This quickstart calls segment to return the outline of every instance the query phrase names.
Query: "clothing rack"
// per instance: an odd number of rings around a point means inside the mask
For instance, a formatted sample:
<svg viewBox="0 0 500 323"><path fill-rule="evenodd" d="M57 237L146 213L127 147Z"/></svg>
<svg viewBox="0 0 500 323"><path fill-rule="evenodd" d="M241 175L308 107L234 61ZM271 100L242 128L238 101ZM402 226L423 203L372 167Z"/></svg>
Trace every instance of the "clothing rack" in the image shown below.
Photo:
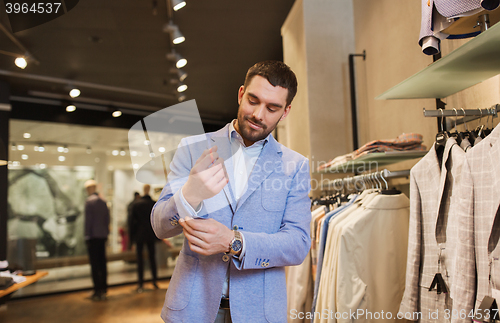
<svg viewBox="0 0 500 323"><path fill-rule="evenodd" d="M482 109L481 108L475 109L448 109L426 110L424 107L423 112L425 117L457 117L462 116L463 118L450 122L449 126L458 125L475 120L483 117L490 116L497 117L497 113L500 108L500 104L496 104L488 108Z"/></svg>
<svg viewBox="0 0 500 323"><path fill-rule="evenodd" d="M333 180L329 180L328 183L320 185L323 191L333 190L338 191L342 190L346 188L363 189L364 184L368 183L369 185L380 186L384 186L388 189L387 179L394 178L408 177L410 174L410 170L396 171L390 171L386 169L382 171L348 177ZM358 186L363 183L363 188Z"/></svg>

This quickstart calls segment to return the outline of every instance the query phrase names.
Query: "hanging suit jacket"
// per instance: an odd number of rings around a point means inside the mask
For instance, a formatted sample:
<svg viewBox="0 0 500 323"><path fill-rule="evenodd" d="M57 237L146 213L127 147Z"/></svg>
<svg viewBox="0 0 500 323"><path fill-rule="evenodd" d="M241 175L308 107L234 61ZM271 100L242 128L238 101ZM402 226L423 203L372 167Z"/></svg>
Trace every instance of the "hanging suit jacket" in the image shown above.
<svg viewBox="0 0 500 323"><path fill-rule="evenodd" d="M394 319L388 319L387 315L377 317L377 313L392 313L392 318L396 317L403 292L408 237L409 209L410 201L404 194L390 195L378 194L366 206L366 210L356 215L352 213L342 227L338 258L336 311L343 314L355 312L358 314L354 320L349 316L343 315L336 321L340 323L357 322L394 322Z"/></svg>
<svg viewBox="0 0 500 323"><path fill-rule="evenodd" d="M441 166L434 144L427 154L412 168L410 178L410 222L405 291L401 305L400 312L414 318L421 316L420 322L446 322L445 310L452 310L452 302L449 292L438 294L436 288L429 291L436 273L440 272L448 288L453 282L452 276L457 236L457 206L456 189L460 183L462 168L465 158L465 154L452 137L446 143L443 154ZM433 320L429 317L429 313L437 310L440 318Z"/></svg>
<svg viewBox="0 0 500 323"><path fill-rule="evenodd" d="M219 156L223 159L230 181L218 195L204 201L198 217L214 219L230 228L236 227L243 233L245 242L245 254L242 260L233 257L228 263L222 260L223 254L204 256L191 251L185 239L169 286L161 316L165 322L184 323L214 322L218 311L224 282L229 267L229 291L231 315L233 323L248 322L287 322L286 284L284 266L297 265L303 261L310 249L310 200L308 196L310 189L309 161L299 154L281 145L270 135L248 179L248 188L238 202L234 199L232 187L234 181L228 130L227 126L216 132L182 139L171 165L167 183L151 214L152 225L157 236L164 239L183 232L178 220L188 215L187 211L180 200L179 190L187 180L191 169L204 150L217 145ZM235 211L234 217L231 208Z"/></svg>
<svg viewBox="0 0 500 323"><path fill-rule="evenodd" d="M500 220L498 208L500 204L500 127L497 126L489 135L467 152L466 160L464 164L463 179L460 191L460 216L459 239L455 269L455 283L453 287L454 309L469 314L471 310L478 307L485 296L493 296L493 289L500 289L500 273L499 252L497 245L499 236ZM457 317L451 322L471 322L470 317L463 318ZM489 278L491 272L491 281Z"/></svg>

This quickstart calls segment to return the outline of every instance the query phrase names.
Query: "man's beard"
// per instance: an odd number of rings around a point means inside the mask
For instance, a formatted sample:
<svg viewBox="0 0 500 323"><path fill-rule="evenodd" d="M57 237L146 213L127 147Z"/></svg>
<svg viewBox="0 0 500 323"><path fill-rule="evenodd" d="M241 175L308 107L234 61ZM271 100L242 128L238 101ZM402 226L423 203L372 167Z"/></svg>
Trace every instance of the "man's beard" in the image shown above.
<svg viewBox="0 0 500 323"><path fill-rule="evenodd" d="M251 117L245 116L238 114L238 123L240 134L243 138L247 140L252 142L256 142L266 138L277 126L281 118L276 122L276 124L271 127L269 127L257 120ZM250 127L247 121L249 121L261 127L258 131Z"/></svg>

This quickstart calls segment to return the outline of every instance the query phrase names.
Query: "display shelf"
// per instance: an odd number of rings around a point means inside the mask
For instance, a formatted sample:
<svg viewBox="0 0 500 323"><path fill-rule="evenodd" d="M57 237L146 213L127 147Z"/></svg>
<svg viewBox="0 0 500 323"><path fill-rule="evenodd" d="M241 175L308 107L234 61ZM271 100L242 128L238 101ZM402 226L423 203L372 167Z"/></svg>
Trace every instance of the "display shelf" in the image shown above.
<svg viewBox="0 0 500 323"><path fill-rule="evenodd" d="M316 172L317 173L357 173L367 171L376 171L379 167L394 164L400 162L423 157L428 151L393 151L391 152L385 152L373 153L362 156L354 160L341 164Z"/></svg>
<svg viewBox="0 0 500 323"><path fill-rule="evenodd" d="M426 68L410 77L387 91L376 97L377 100L400 99L437 98L444 98L490 78L500 73L500 24L498 23L449 54L433 63Z"/></svg>

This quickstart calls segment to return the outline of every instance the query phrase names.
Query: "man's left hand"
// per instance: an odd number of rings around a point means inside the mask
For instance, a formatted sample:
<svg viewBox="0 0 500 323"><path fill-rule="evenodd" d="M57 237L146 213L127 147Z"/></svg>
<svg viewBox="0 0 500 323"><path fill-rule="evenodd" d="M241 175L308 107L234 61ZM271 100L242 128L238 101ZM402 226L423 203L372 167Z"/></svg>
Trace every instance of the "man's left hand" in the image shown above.
<svg viewBox="0 0 500 323"><path fill-rule="evenodd" d="M195 219L188 217L184 219L180 219L179 224L183 227L183 231L188 241L189 247L193 251L206 256L225 252L229 252L229 245L234 237L234 232L224 225L213 219Z"/></svg>

